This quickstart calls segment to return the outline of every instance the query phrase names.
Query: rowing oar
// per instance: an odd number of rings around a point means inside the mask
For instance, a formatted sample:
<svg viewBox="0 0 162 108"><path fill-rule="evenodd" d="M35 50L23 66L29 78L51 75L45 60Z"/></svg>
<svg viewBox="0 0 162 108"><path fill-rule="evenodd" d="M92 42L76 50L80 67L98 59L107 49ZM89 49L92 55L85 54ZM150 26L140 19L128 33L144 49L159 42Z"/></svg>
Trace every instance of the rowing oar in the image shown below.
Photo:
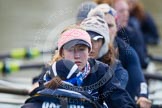
<svg viewBox="0 0 162 108"><path fill-rule="evenodd" d="M22 106L22 104L25 102L26 99L12 99L12 98L2 98L0 99L0 103L1 105L0 105L2 107L4 103L5 108L9 108L7 107L8 105L13 107L18 107L19 106L19 108L20 108L20 106ZM17 105L19 105L17 106ZM15 105L16 105L16 106Z"/></svg>
<svg viewBox="0 0 162 108"><path fill-rule="evenodd" d="M8 88L0 87L0 93L5 93L10 94L21 95L25 96L29 95L29 90L25 89L20 89L12 88Z"/></svg>
<svg viewBox="0 0 162 108"><path fill-rule="evenodd" d="M151 79L155 80L159 80L162 81L162 75L158 74L153 73L155 74L151 73L144 73L144 75L147 80Z"/></svg>
<svg viewBox="0 0 162 108"><path fill-rule="evenodd" d="M41 55L42 54L49 54L54 52L52 51L41 51L37 48L19 48L12 50L10 53L6 54L0 54L0 59L11 58L20 59L27 58L28 59L37 57Z"/></svg>
<svg viewBox="0 0 162 108"><path fill-rule="evenodd" d="M159 56L149 55L149 59L150 57L151 61L160 62L162 63L162 57Z"/></svg>
<svg viewBox="0 0 162 108"><path fill-rule="evenodd" d="M18 62L12 61L0 61L0 72L4 73L2 74L7 74L13 72L20 71L18 70L31 69L40 68L44 66L44 63L31 64L25 65L19 64Z"/></svg>

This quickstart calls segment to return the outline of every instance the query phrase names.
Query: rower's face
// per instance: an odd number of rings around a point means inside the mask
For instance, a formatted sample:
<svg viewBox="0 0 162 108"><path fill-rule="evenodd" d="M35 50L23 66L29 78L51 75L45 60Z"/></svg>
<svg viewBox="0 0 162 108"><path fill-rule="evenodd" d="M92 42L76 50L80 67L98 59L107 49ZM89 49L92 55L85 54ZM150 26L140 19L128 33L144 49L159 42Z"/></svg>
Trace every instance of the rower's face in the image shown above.
<svg viewBox="0 0 162 108"><path fill-rule="evenodd" d="M123 0L122 0L115 2L114 7L117 12L117 18L118 16L117 20L117 24L119 28L124 27L126 27L128 23L129 15L129 8L127 2Z"/></svg>
<svg viewBox="0 0 162 108"><path fill-rule="evenodd" d="M109 28L109 33L111 41L113 42L117 32L117 29L115 19L112 15L108 14L105 15L105 20Z"/></svg>
<svg viewBox="0 0 162 108"><path fill-rule="evenodd" d="M103 40L102 39L94 40L93 39L91 40L92 46L92 52L91 50L89 57L90 55L90 59L91 58L97 59L101 48L103 43Z"/></svg>
<svg viewBox="0 0 162 108"><path fill-rule="evenodd" d="M66 59L70 60L76 64L77 64L77 65L80 71L81 70L85 67L85 66L88 60L89 56L89 50L87 46L83 45L76 45L74 46L69 49L63 49L62 57Z"/></svg>

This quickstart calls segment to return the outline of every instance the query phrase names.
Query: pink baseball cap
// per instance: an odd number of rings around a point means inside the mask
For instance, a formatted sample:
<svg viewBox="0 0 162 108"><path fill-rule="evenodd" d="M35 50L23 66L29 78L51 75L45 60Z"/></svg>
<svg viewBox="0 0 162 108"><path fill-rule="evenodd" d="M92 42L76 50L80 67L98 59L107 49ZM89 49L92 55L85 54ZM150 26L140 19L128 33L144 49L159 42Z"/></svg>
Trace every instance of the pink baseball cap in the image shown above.
<svg viewBox="0 0 162 108"><path fill-rule="evenodd" d="M70 29L62 33L60 39L58 41L58 49L59 53L61 49L65 44L65 48L67 48L67 49L72 47L73 46L80 44L88 46L90 48L90 52L92 49L91 38L90 36L85 30L76 28L76 29L74 28L72 29Z"/></svg>

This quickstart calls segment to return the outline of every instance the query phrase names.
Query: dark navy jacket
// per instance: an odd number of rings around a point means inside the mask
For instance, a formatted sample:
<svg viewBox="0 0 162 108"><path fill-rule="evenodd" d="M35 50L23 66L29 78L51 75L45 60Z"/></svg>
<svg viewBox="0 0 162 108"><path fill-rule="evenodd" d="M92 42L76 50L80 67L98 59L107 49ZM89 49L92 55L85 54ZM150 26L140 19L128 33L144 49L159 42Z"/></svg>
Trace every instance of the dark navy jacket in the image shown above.
<svg viewBox="0 0 162 108"><path fill-rule="evenodd" d="M103 104L103 101L105 101L109 108L132 108L136 107L135 104L132 99L126 91L120 87L120 84L118 80L114 77L112 72L110 70L109 66L105 64L100 62L93 59L89 59L89 61L91 68L91 72L89 74L83 81L82 88L83 86L84 90L88 92L98 103Z"/></svg>
<svg viewBox="0 0 162 108"><path fill-rule="evenodd" d="M117 62L115 71L113 72L115 72L115 76L119 81L121 84L121 86L124 90L126 87L128 82L129 76L128 75L128 71L125 69L124 68L121 63L120 61L118 62Z"/></svg>
<svg viewBox="0 0 162 108"><path fill-rule="evenodd" d="M156 45L160 42L160 38L158 30L156 25L152 17L149 13L145 12L145 16L143 20L141 21L139 21L136 17L132 16L130 16L129 21L129 25L134 28L142 32L143 38L144 36L145 43L149 44Z"/></svg>
<svg viewBox="0 0 162 108"><path fill-rule="evenodd" d="M147 50L144 40L143 36L141 32L136 30L137 29L133 29L132 27L126 27L121 29L117 32L117 36L121 38L122 39L132 47L134 48L137 53L139 57L140 62L143 69L144 67L144 70L147 66L149 62L148 53L147 55Z"/></svg>
<svg viewBox="0 0 162 108"><path fill-rule="evenodd" d="M160 38L157 27L152 17L149 13L145 13L145 19L141 24L141 29L144 35L144 37L147 43L150 44L158 44L160 42Z"/></svg>
<svg viewBox="0 0 162 108"><path fill-rule="evenodd" d="M124 69L124 68L119 60L116 59L114 64L111 66L112 70L113 71L114 71L115 76L118 80L120 83L122 88L125 89L127 85L128 81L128 73L126 69ZM105 58L102 57L98 59L96 59L102 62L102 60Z"/></svg>
<svg viewBox="0 0 162 108"><path fill-rule="evenodd" d="M139 59L134 49L131 47L121 39L117 37L116 36L116 40L119 52L119 59L121 62L123 66L128 72L129 77L128 82L126 89L134 100L135 96L141 96L148 97L148 91L146 91L146 93L141 92L141 83L145 82L144 74L143 74L140 64Z"/></svg>

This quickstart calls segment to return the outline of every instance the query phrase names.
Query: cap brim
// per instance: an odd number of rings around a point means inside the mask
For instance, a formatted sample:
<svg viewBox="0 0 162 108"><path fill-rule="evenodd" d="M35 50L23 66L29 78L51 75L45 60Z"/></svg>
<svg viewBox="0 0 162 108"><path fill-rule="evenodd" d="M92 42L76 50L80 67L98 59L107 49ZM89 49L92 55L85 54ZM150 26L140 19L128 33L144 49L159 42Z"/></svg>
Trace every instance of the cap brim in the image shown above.
<svg viewBox="0 0 162 108"><path fill-rule="evenodd" d="M64 49L69 49L74 46L77 45L84 45L88 47L90 47L89 43L85 42L87 41L79 40L74 40L70 41L63 46Z"/></svg>
<svg viewBox="0 0 162 108"><path fill-rule="evenodd" d="M87 31L89 34L92 40L93 38L93 40L104 39L102 38L104 37L99 34L93 31Z"/></svg>
<svg viewBox="0 0 162 108"><path fill-rule="evenodd" d="M94 36L92 39L94 40L103 39L103 37L101 36Z"/></svg>

